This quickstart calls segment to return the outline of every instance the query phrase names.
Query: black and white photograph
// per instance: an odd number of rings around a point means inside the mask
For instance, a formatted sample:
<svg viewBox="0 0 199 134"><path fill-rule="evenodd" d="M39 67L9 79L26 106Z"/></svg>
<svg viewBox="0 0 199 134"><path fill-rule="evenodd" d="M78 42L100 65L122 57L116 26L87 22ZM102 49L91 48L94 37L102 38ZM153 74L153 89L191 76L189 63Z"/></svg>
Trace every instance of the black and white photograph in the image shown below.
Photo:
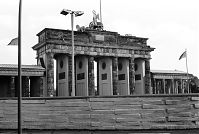
<svg viewBox="0 0 199 134"><path fill-rule="evenodd" d="M0 0L0 36L0 133L5 134L107 134L199 134L199 9L197 0Z"/></svg>

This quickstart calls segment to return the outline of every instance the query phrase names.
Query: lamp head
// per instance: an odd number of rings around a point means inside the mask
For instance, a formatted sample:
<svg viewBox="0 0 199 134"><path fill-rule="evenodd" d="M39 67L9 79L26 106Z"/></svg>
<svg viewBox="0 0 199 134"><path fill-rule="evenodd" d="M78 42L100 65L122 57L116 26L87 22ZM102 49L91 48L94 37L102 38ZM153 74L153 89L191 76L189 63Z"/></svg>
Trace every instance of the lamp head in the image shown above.
<svg viewBox="0 0 199 134"><path fill-rule="evenodd" d="M82 11L75 11L74 13L76 17L79 16L83 15L85 13Z"/></svg>
<svg viewBox="0 0 199 134"><path fill-rule="evenodd" d="M70 12L71 14L71 10L65 9L63 9L60 13L60 14L65 15L69 14Z"/></svg>

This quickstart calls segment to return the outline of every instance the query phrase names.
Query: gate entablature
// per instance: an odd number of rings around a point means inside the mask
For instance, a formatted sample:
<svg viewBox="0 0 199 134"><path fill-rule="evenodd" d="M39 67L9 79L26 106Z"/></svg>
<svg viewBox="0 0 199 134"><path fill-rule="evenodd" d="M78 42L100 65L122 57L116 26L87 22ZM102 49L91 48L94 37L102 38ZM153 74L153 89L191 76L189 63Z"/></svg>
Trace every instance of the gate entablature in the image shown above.
<svg viewBox="0 0 199 134"><path fill-rule="evenodd" d="M155 49L148 46L147 45L147 38L143 38L132 36L123 36L119 34L116 32L104 31L100 31L87 29L83 32L77 31L74 32L75 52L75 54L91 55L95 56L99 55L100 56L110 56L129 57L133 56L143 58L150 58L150 52L154 50ZM44 51L46 52L61 53L66 53L71 54L71 32L70 30L66 30L52 29L46 28L39 33L37 35L39 39L39 43L34 46L33 45L33 49L37 51L38 57L40 54L41 56Z"/></svg>

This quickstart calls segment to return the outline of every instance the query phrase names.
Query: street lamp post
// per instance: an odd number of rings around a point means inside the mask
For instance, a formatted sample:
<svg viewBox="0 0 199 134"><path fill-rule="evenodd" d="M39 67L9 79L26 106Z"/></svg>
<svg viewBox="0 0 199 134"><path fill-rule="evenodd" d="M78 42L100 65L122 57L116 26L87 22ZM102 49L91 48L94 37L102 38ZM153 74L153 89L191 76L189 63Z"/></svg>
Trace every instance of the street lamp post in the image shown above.
<svg viewBox="0 0 199 134"><path fill-rule="evenodd" d="M74 14L75 16L75 17L80 16L84 14L82 11L73 11L66 9L64 9L59 13L63 15L71 14L71 27L72 41L72 94L70 95L75 96L75 82L74 67L74 32L73 28L74 22Z"/></svg>
<svg viewBox="0 0 199 134"><path fill-rule="evenodd" d="M22 98L21 99L22 93L21 93L22 91L22 83L21 70L22 72L21 65L21 20L22 4L22 0L20 0L19 3L19 9L18 24L18 134L21 134L22 132L22 124L21 109L21 100Z"/></svg>

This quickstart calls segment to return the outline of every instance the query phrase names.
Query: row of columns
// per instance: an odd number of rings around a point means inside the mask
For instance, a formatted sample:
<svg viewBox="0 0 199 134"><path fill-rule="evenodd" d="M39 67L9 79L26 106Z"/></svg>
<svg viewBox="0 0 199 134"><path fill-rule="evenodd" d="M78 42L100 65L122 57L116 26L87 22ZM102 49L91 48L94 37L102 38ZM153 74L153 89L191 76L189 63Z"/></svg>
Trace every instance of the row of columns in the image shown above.
<svg viewBox="0 0 199 134"><path fill-rule="evenodd" d="M153 94L171 94L186 93L190 93L190 92L187 87L188 86L186 80L184 79L155 79L154 77L153 82Z"/></svg>
<svg viewBox="0 0 199 134"><path fill-rule="evenodd" d="M54 88L54 53L50 52L46 54L46 62L47 66L46 67L46 87L45 96L55 96L56 94ZM92 56L88 56L88 95L91 96L97 94L99 95L99 90L95 91L94 74L94 57ZM113 57L112 60L112 79L113 91L113 95L117 95L118 93L118 85L117 87L118 81L118 57ZM129 60L129 94L133 94L135 89L135 78L134 57L130 57ZM145 74L146 74L145 79L145 90L144 88L146 94L150 93L150 86L151 88L150 81L150 61L145 59L145 69L146 67ZM71 97L72 87L72 63L71 56L68 56L68 86L69 94ZM98 85L97 88L99 87L99 83L96 85ZM99 76L99 72L96 73L98 73L97 76ZM99 82L99 78L96 79L98 79L97 82ZM98 70L100 69L98 68L97 68Z"/></svg>
<svg viewBox="0 0 199 134"><path fill-rule="evenodd" d="M41 77L35 77L23 76L22 79L22 97L42 97L43 95L43 78ZM10 76L9 84L7 92L7 97L15 97L17 96L18 84L17 80L18 82L18 80L16 76Z"/></svg>

